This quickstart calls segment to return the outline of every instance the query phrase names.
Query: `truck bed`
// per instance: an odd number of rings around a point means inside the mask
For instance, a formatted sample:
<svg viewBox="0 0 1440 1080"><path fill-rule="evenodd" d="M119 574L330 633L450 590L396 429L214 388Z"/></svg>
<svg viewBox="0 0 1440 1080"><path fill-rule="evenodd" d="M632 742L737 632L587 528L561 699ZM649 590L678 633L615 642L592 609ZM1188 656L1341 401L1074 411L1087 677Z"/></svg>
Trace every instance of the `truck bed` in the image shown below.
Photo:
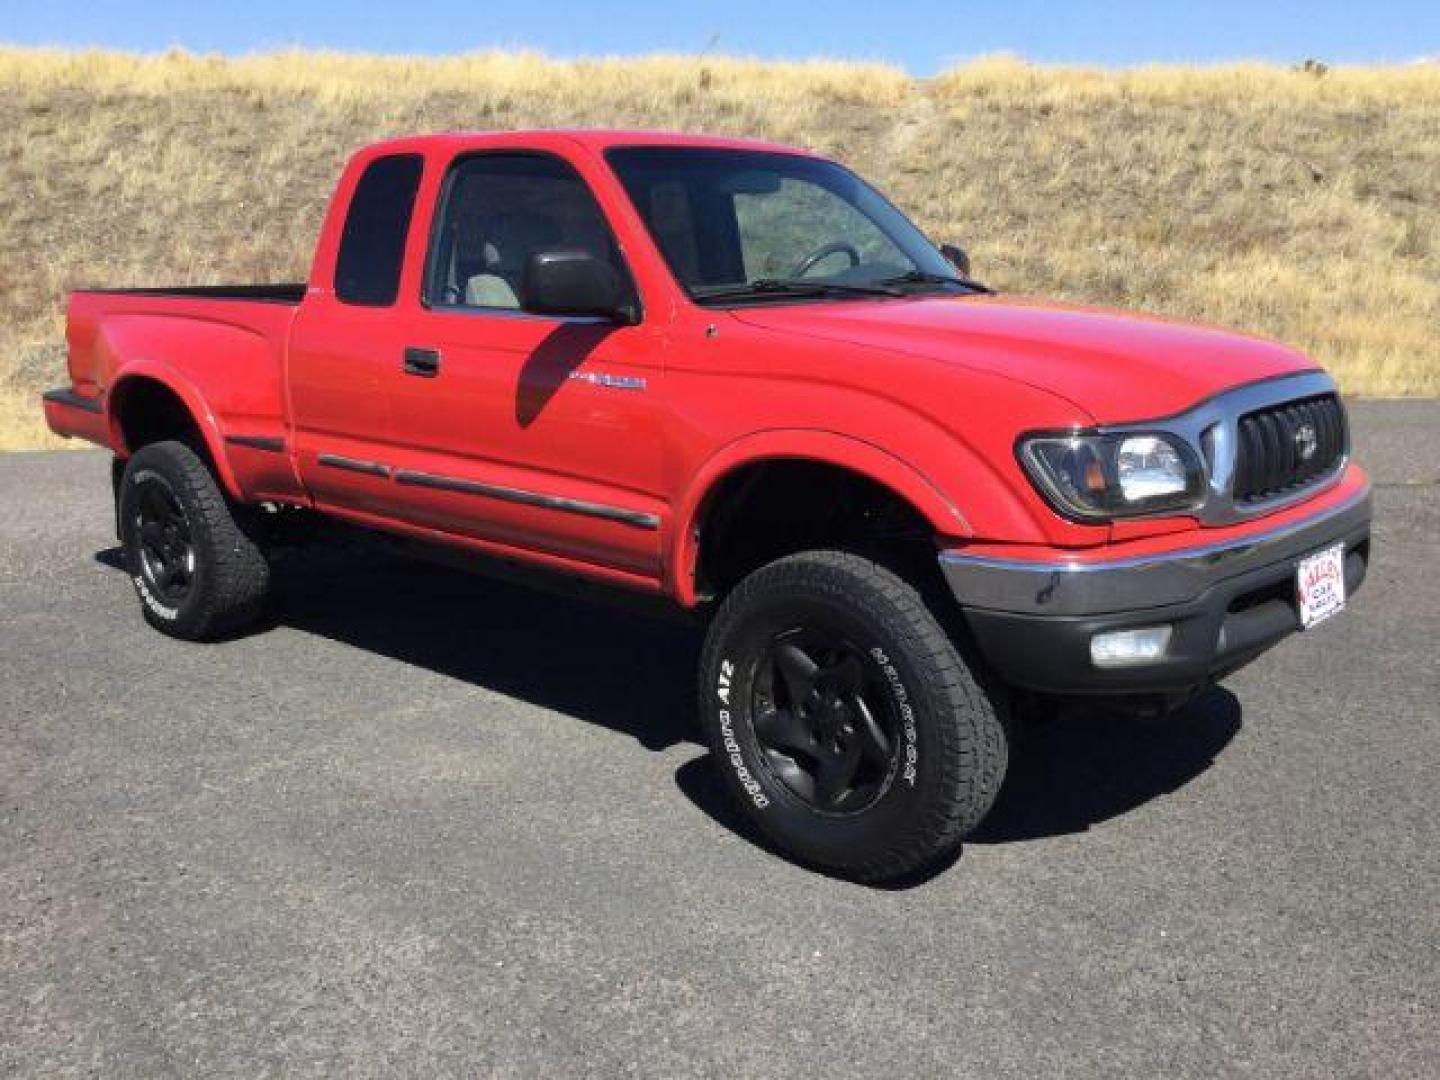
<svg viewBox="0 0 1440 1080"><path fill-rule="evenodd" d="M282 371L286 341L308 287L304 284L283 283L81 290L71 293L67 321L69 385L45 395L46 418L58 433L83 438L120 450L108 412L123 363L125 375L158 379L179 393L195 396L187 407L209 422L214 439L233 433L270 438L283 437L285 422Z"/></svg>

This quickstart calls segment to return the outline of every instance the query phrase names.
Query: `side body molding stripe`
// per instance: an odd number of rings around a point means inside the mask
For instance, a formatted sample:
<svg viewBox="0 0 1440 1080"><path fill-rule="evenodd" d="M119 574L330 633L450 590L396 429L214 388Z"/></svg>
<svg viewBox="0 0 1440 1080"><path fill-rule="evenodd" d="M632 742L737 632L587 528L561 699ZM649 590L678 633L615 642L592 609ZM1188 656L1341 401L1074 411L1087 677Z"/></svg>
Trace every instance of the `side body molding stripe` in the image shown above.
<svg viewBox="0 0 1440 1080"><path fill-rule="evenodd" d="M247 435L230 435L225 437L228 444L258 450L279 453L284 451L285 445L283 438L274 437Z"/></svg>
<svg viewBox="0 0 1440 1080"><path fill-rule="evenodd" d="M648 530L658 529L660 521L657 515L595 503L460 479L400 469L393 475L396 482L401 484L463 493L520 504L567 512L614 521Z"/></svg>
<svg viewBox="0 0 1440 1080"><path fill-rule="evenodd" d="M317 462L322 466L374 476L386 477L390 476L390 469L380 463L350 458L339 455L322 453L318 455Z"/></svg>

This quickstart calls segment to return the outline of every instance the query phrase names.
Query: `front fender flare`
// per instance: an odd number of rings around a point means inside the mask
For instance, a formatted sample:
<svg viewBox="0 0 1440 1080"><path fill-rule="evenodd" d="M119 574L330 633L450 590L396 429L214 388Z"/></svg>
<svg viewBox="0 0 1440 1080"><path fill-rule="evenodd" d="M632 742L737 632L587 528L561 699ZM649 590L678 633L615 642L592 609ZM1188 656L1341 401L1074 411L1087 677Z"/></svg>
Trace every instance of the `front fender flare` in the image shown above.
<svg viewBox="0 0 1440 1080"><path fill-rule="evenodd" d="M974 533L960 509L917 469L878 446L853 436L817 429L773 429L752 434L730 443L710 457L693 476L673 516L677 525L670 540L666 564L672 577L671 588L678 601L689 608L697 603L695 575L699 546L699 523L708 498L721 482L740 468L770 460L808 460L844 468L864 476L894 492L915 507L942 536L968 538Z"/></svg>

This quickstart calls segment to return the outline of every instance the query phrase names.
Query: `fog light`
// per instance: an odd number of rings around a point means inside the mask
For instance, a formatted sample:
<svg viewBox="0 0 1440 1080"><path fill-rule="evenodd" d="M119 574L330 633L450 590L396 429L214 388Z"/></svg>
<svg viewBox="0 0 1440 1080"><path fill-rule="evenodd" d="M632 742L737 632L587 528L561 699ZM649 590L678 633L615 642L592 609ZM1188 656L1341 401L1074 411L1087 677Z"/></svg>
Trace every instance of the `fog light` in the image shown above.
<svg viewBox="0 0 1440 1080"><path fill-rule="evenodd" d="M1097 634L1091 640L1090 649L1093 664L1100 668L1114 668L1141 665L1158 662L1164 658L1172 635L1172 625L1150 627Z"/></svg>

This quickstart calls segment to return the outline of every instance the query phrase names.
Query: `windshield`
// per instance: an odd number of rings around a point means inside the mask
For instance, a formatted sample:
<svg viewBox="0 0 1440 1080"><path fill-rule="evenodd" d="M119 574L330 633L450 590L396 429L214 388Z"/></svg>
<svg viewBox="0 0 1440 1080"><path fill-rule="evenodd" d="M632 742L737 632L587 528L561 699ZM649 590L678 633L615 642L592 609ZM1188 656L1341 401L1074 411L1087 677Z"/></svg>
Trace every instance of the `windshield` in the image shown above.
<svg viewBox="0 0 1440 1080"><path fill-rule="evenodd" d="M703 148L616 148L606 155L679 283L699 303L792 297L833 297L900 293L916 289L963 289L954 268L910 221L855 175L833 162L785 153Z"/></svg>

